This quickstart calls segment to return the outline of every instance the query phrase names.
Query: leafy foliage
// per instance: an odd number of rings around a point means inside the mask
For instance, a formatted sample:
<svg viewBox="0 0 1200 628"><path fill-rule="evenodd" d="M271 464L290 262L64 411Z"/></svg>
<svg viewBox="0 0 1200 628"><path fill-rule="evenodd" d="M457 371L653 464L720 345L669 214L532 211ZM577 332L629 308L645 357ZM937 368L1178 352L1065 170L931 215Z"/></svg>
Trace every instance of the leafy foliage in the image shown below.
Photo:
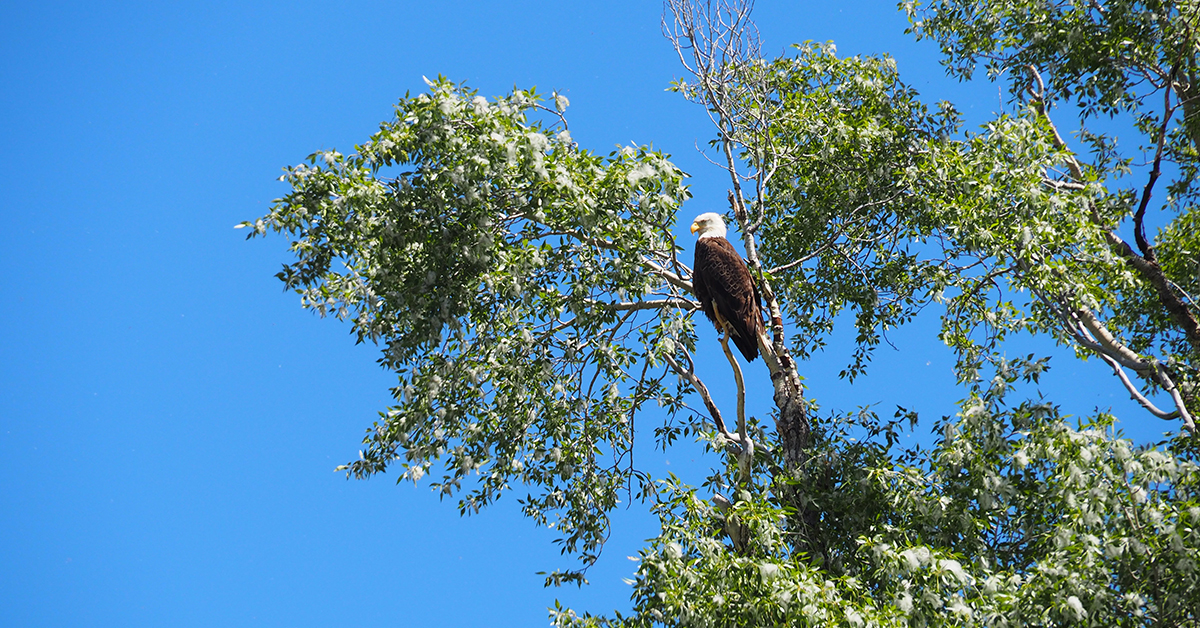
<svg viewBox="0 0 1200 628"><path fill-rule="evenodd" d="M423 480L471 514L517 486L531 491L520 503L534 523L558 528L563 552L580 557L581 569L550 573L546 583L581 582L609 534L608 512L625 496L651 502L662 531L640 555L630 616L581 616L558 605L551 613L557 625L1195 625L1200 622L1200 448L1193 418L1200 409L1200 277L1196 178L1200 137L1197 5L1193 2L938 2L906 5L917 37L937 40L951 75L968 80L980 62L990 78L1008 80L1012 111L968 130L951 103L924 104L887 57L838 57L832 45L805 44L777 60L760 59L745 5L672 1L674 41L692 76L672 88L707 108L731 184L731 209L772 325L772 338L760 342L775 394L774 431L739 410L737 429L729 430L694 368L696 303L672 228L688 194L682 171L648 147L626 147L603 157L576 146L567 128L565 97L528 90L490 100L439 77L425 94L402 98L391 121L351 155L319 152L283 175L292 190L249 228L288 234L295 258L278 276L310 309L351 321L358 340L382 345L381 363L398 374L394 403L367 432L360 459L341 467L356 478L398 469L402 479ZM812 417L789 352L809 357L847 310L854 312L858 346L843 376L858 377L885 333L933 305L944 306L940 339L959 353L958 379L967 392L954 415L936 422L932 448L902 449L899 435L918 418L904 409L883 421L869 407L849 416ZM1122 439L1107 412L1076 421L1042 397L1011 402L1014 385L1036 385L1046 358L1005 358L1006 339L1019 332L1047 334L1085 358L1100 358L1149 415L1180 425L1180 434L1156 445ZM634 466L635 419L656 405L654 432L662 448L693 435L726 457L700 490L679 477L652 478ZM1145 164L1116 141L1109 117L1122 116L1144 143ZM1069 143L1053 120L1068 107L1080 125Z"/></svg>
<svg viewBox="0 0 1200 628"><path fill-rule="evenodd" d="M736 137L772 176L760 220L761 253L778 288L784 310L795 326L794 342L797 355L807 358L824 340L847 305L855 310L858 341L852 364L842 373L852 379L865 369L871 350L879 343L881 332L907 322L945 280L940 277L941 264L919 258L913 243L931 231L924 200L912 193L929 162L928 145L952 133L958 125L953 109L943 107L931 114L918 99L916 92L901 82L891 58L838 58L832 46L811 44L796 47L796 55L751 68L769 93L771 125Z"/></svg>
<svg viewBox="0 0 1200 628"><path fill-rule="evenodd" d="M1035 295L1028 320L1005 320L1009 327L1030 326L1053 332L1062 342L1079 346L1081 356L1102 354L1136 371L1149 391L1179 389L1178 410L1186 415L1200 410L1195 394L1200 347L1194 268L1180 256L1195 256L1196 177L1200 144L1200 6L1193 2L1029 2L1018 0L981 4L950 1L906 5L916 35L937 40L951 75L967 79L981 62L991 79L1005 78L1018 115L1000 118L940 170L952 173L943 188L960 192L946 200L944 213L957 231L972 234L971 249L994 261L988 281L1005 274L1015 288ZM1077 113L1080 150L1071 150L1050 118L1055 106L1069 106ZM1136 150L1121 152L1114 117L1133 129L1141 144ZM1172 176L1161 203L1154 201L1156 184L1162 175ZM1165 225L1152 240L1147 234L1147 223L1157 218ZM1155 361L1171 365L1166 378L1156 375ZM1079 329L1104 327L1098 335ZM1089 345L1114 345L1107 352ZM1133 246L1121 232L1133 232Z"/></svg>
<svg viewBox="0 0 1200 628"><path fill-rule="evenodd" d="M294 189L253 226L257 235L273 230L291 234L297 259L278 275L312 309L352 320L357 338L383 344L381 363L399 374L395 404L369 429L361 459L343 467L357 478L379 473L398 462L413 482L441 468L433 488L458 497L461 512L478 512L515 482L539 490L522 500L524 512L540 524L553 523L563 535L564 551L580 553L586 565L593 560L608 534L607 516L624 488L643 479L632 466L634 417L649 401L675 412L683 407L679 387L665 384L660 354L694 340L685 312L693 306L647 269L677 263L669 233L679 203L688 196L680 172L658 152L629 146L604 158L577 148L565 128L550 128L528 117L541 107L535 91L519 91L493 102L439 77L429 93L403 99L396 116L352 156L319 152L283 176ZM666 289L661 306L643 310L620 305ZM578 580L577 572L553 576Z"/></svg>
<svg viewBox="0 0 1200 628"><path fill-rule="evenodd" d="M989 389L976 389L961 405L961 413L939 425L942 437L931 450L895 453L889 437L896 429L865 413L856 420L874 436L863 441L832 432L817 446L825 453L806 484L807 499L826 501L821 510L838 518L811 530L841 555L825 562L793 552L789 511L759 497L739 502L725 514L673 479L662 481L659 512L664 532L641 554L634 595L638 616L608 620L559 612L557 625L797 625L1190 625L1196 622L1196 584L1200 555L1200 467L1159 448L1138 448L1112 431L1112 416L1098 415L1077 428L1050 403L1026 401L1011 407L1004 402L1010 383L1026 364L1014 366ZM735 516L750 535L745 551L737 552L719 539L723 521Z"/></svg>

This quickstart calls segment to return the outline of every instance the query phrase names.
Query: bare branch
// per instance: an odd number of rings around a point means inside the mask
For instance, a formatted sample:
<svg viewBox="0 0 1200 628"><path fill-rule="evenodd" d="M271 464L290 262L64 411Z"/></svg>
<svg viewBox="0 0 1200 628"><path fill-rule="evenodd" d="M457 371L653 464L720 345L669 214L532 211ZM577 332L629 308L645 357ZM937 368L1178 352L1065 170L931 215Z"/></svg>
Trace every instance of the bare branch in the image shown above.
<svg viewBox="0 0 1200 628"><path fill-rule="evenodd" d="M689 382L701 397L717 429L718 433L728 441L735 444L739 444L739 437L729 432L726 427L719 409L713 400L710 393L705 385L694 372L692 368L684 368L671 354L665 354L664 358L674 371Z"/></svg>
<svg viewBox="0 0 1200 628"><path fill-rule="evenodd" d="M1122 367L1116 360L1101 352L1097 355L1112 368L1133 399L1158 418L1168 420L1176 418L1180 416L1180 411L1166 412L1158 408L1138 390L1136 386L1129 378Z"/></svg>
<svg viewBox="0 0 1200 628"><path fill-rule="evenodd" d="M1161 173L1161 165L1169 123L1175 110L1170 103L1171 89L1164 89L1164 105L1163 118L1157 133L1155 158L1137 210L1134 215L1135 239L1144 258L1153 263L1156 259L1156 255L1145 234L1144 219L1153 188ZM1171 81L1180 69L1178 60L1170 72Z"/></svg>
<svg viewBox="0 0 1200 628"><path fill-rule="evenodd" d="M1062 320L1066 329L1079 344L1096 354L1111 367L1131 396L1156 417L1165 419L1179 417L1190 434L1196 435L1196 426L1168 369L1160 362L1143 358L1118 341L1088 308L1071 306L1064 297L1057 300L1055 304L1036 288L1033 293ZM1158 408L1140 393L1121 368L1129 368L1148 380L1157 384L1168 393L1176 407L1176 411L1168 413Z"/></svg>
<svg viewBox="0 0 1200 628"><path fill-rule="evenodd" d="M700 304L688 299L675 298L646 301L622 302L617 303L588 300L591 305L614 311L639 311L646 310L679 309L690 311L700 309Z"/></svg>
<svg viewBox="0 0 1200 628"><path fill-rule="evenodd" d="M788 270L815 259L835 245L836 243L833 239L829 239L814 251L804 256L802 256L788 263L765 270L766 274L775 275L780 272Z"/></svg>
<svg viewBox="0 0 1200 628"><path fill-rule="evenodd" d="M643 257L643 262L653 270L657 274L661 276L670 284L678 288L685 290L690 294L694 294L694 289L692 283L684 279L653 261Z"/></svg>
<svg viewBox="0 0 1200 628"><path fill-rule="evenodd" d="M1136 353L1118 341L1089 309L1081 306L1071 307L1071 311L1079 321L1103 347L1106 353L1126 367L1145 373L1149 368L1148 364Z"/></svg>
<svg viewBox="0 0 1200 628"><path fill-rule="evenodd" d="M1175 403L1185 427L1191 434L1196 435L1196 427L1193 419L1187 409L1184 401L1180 392L1170 376L1168 369L1162 363L1155 363L1159 381Z"/></svg>
<svg viewBox="0 0 1200 628"><path fill-rule="evenodd" d="M1030 75L1031 79L1037 86L1036 91L1031 85L1028 89L1031 95L1030 101L1053 133L1053 144L1060 150L1067 152L1068 166L1075 181L1081 183L1084 179L1082 169L1078 161L1063 139L1047 112L1044 99L1045 86L1040 74L1033 65L1027 65L1025 68Z"/></svg>
<svg viewBox="0 0 1200 628"><path fill-rule="evenodd" d="M748 433L745 415L745 386L741 368L729 347L728 339L729 327L726 322L726 330L721 336L721 343L726 356L729 361L734 374L737 391L737 409L738 437L743 449L739 455L739 469L741 473L741 479L743 483L749 484L750 480L751 466L753 459L754 443Z"/></svg>
<svg viewBox="0 0 1200 628"><path fill-rule="evenodd" d="M1056 180L1045 176L1042 183L1056 190L1063 189L1075 190L1078 191L1086 189L1086 186L1080 183Z"/></svg>

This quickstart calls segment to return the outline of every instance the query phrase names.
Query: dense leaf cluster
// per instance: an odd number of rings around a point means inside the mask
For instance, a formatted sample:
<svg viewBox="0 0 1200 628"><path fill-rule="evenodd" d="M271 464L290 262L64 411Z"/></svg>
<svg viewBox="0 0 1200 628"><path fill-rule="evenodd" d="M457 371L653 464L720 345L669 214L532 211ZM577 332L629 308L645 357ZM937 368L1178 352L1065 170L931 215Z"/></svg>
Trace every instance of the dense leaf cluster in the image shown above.
<svg viewBox="0 0 1200 628"><path fill-rule="evenodd" d="M658 153L643 147L626 147L604 158L576 147L560 117L567 99L555 96L556 110L548 110L534 91L520 91L493 101L439 78L429 93L405 98L397 107L397 115L353 155L320 152L282 177L294 189L253 225L256 235L273 229L291 235L296 259L278 275L311 309L351 320L358 338L383 344L382 364L400 375L393 406L369 429L361 459L344 467L357 478L383 472L397 462L411 481L441 471L433 486L447 495L458 495L462 512L477 512L514 483L537 490L522 501L525 512L537 522L558 527L566 551L578 553L590 564L608 535L606 514L639 477L632 463L634 416L647 402L676 412L682 404L673 376L665 385L661 353L694 341L687 313L693 306L649 269L678 266L671 231L679 204L687 195L682 173ZM657 298L664 306L642 311L626 304ZM550 128L530 114L548 113L559 121Z"/></svg>
<svg viewBox="0 0 1200 628"><path fill-rule="evenodd" d="M998 153L965 151L963 161L985 176L966 177L965 181L995 181L1000 164L1029 173L1023 184L988 187L1001 193L1001 201L1032 209L1010 223L1023 230L1018 238L1008 235L983 252L1018 262L1016 284L1056 304L1033 310L1044 328L1057 329L1061 340L1073 342L1062 329L1060 310L1082 307L1107 311L1109 330L1122 344L1171 365L1172 373L1190 407L1200 409L1192 391L1197 385L1196 363L1200 363L1200 328L1196 326L1200 233L1194 228L1200 193L1200 6L1193 2L1122 0L1112 2L1007 0L983 4L941 0L926 5L906 4L917 37L937 40L950 74L967 80L981 63L990 78L1007 80L1011 100L1021 110L1014 118L1001 118L976 140L1004 150ZM1076 133L1081 150L1071 151L1050 117L1059 114L1078 125ZM1143 375L1150 388L1161 389L1164 383ZM1114 120L1128 125L1119 140ZM1156 238L1147 234L1153 224L1163 225ZM977 207L967 216L983 216Z"/></svg>
<svg viewBox="0 0 1200 628"><path fill-rule="evenodd" d="M770 127L751 129L736 138L741 144L762 149L750 152L771 174L760 220L761 253L779 290L783 308L798 330L793 335L797 356L807 357L824 342L845 307L855 311L858 339L852 363L843 374L852 378L863 371L883 331L907 322L945 281L938 261L919 258L916 243L933 229L924 199L913 193L930 167L930 146L958 128L954 110L944 106L930 113L913 90L902 83L890 58L838 58L831 45L797 45L795 54L750 69L749 81L761 81L770 94Z"/></svg>
<svg viewBox="0 0 1200 628"><path fill-rule="evenodd" d="M762 500L747 499L725 513L674 478L663 481L659 511L664 532L641 555L634 589L636 616L605 619L559 611L558 625L828 626L1023 625L1170 626L1194 625L1200 564L1200 467L1158 449L1140 448L1112 433L1112 416L1099 415L1077 427L1054 406L1040 401L1006 405L1003 399L1013 378L1033 364L1013 364L1002 378L963 401L960 415L938 425L942 436L932 450L897 451L892 443L898 426L867 413L842 419L817 446L823 452L801 490L827 517L813 533L829 546L821 557L795 553L790 511ZM736 552L721 537L732 519L749 532L744 551ZM855 422L865 440L838 433Z"/></svg>

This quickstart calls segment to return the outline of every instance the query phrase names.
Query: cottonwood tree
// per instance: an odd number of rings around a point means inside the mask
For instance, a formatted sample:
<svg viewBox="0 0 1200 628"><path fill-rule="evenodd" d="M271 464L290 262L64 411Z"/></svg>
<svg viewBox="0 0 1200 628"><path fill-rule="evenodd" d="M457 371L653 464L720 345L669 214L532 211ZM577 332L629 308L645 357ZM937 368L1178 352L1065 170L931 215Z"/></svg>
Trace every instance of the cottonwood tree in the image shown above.
<svg viewBox="0 0 1200 628"><path fill-rule="evenodd" d="M939 159L942 194L928 190L946 209L943 220L977 259L990 260L982 290L1004 280L1036 297L1026 311L999 325L1046 330L1084 357L1095 356L1107 363L1131 395L1155 417L1177 421L1195 435L1200 341L1196 296L1200 285L1200 231L1196 230L1200 126L1200 4L1193 2L1005 2L979 7L957 2L935 3L924 9L908 6L915 34L939 41L950 75L968 79L980 63L992 79L1005 80L1016 112L993 121L986 131L952 147ZM1159 409L1128 376L1131 371L1149 391L1165 393L1166 409ZM1054 116L1074 124L1077 148L1068 146ZM1133 127L1121 138L1137 148L1120 148L1113 119ZM952 346L967 344L958 334L971 322L947 329ZM1148 224L1162 225L1156 238L1148 237Z"/></svg>
<svg viewBox="0 0 1200 628"><path fill-rule="evenodd" d="M603 157L576 145L568 129L565 97L523 89L493 100L439 77L426 93L401 99L394 119L350 155L324 151L284 173L293 190L247 228L288 234L296 259L278 275L308 308L351 321L358 339L382 345L381 363L399 375L394 402L368 431L360 459L343 467L355 478L395 470L457 499L462 513L479 511L508 489L528 491L521 507L536 523L555 526L579 567L550 573L547 583L580 582L609 535L608 513L625 491L652 504L663 530L640 555L631 614L595 617L556 607L551 616L559 625L968 625L1195 625L1200 604L1200 472L1196 467L1198 234L1197 5L1193 2L945 2L907 7L915 34L941 45L949 72L966 80L978 64L1009 89L1011 111L971 132L949 103L925 104L886 57L838 57L832 45L803 45L776 60L762 58L747 4L670 1L663 25L686 71L673 88L707 110L716 131L711 154L730 182L729 209L770 318L763 354L776 404L767 422L718 406L695 371L697 304L673 229L688 194L683 174L661 153L632 145ZM803 360L823 344L842 312L852 311L859 345L842 374L861 375L882 335L924 309L942 310L942 340L957 352L964 396L955 415L935 422L935 445L906 451L896 441L913 414L818 416L802 395ZM1147 410L1143 418L1179 431L1173 440L1136 446L1116 435L1108 413L1075 421L1045 399L1015 399L1015 386L1036 385L1046 359L1005 359L1004 340L1018 331L1044 334L1112 367L1114 378L1080 385L1122 387ZM678 437L699 437L717 454L718 467L702 491L675 477L651 478L634 464L634 439L653 432L665 449ZM1144 152L1119 147L1109 117L1124 118L1144 140Z"/></svg>

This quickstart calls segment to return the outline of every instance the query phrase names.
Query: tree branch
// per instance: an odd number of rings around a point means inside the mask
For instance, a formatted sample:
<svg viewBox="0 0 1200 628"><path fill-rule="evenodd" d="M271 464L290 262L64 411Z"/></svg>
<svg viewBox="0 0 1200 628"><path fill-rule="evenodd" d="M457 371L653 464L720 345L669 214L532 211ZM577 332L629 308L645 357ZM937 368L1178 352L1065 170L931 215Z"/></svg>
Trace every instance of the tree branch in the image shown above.
<svg viewBox="0 0 1200 628"><path fill-rule="evenodd" d="M587 301L592 305L604 308L613 311L630 311L657 310L674 308L690 311L700 309L700 304L687 299L672 297L672 298L648 301L620 302L615 303L592 300Z"/></svg>
<svg viewBox="0 0 1200 628"><path fill-rule="evenodd" d="M1185 427L1194 437L1197 433L1194 421L1187 408L1180 392L1174 383L1167 369L1163 364L1156 362L1155 365L1158 376L1164 388L1175 403Z"/></svg>
<svg viewBox="0 0 1200 628"><path fill-rule="evenodd" d="M643 262L648 266L657 274L663 277L669 284L686 291L690 294L694 294L694 289L692 283L670 271L650 259L643 257Z"/></svg>
<svg viewBox="0 0 1200 628"><path fill-rule="evenodd" d="M1078 161L1063 139L1056 126L1047 114L1044 98L1045 85L1035 66L1028 64L1025 68L1031 77L1031 81L1037 84L1036 91L1032 86L1028 87L1030 94L1030 102L1049 127L1053 135L1053 143L1056 148L1067 153L1068 166L1075 181L1081 183L1084 179L1082 169Z"/></svg>
<svg viewBox="0 0 1200 628"><path fill-rule="evenodd" d="M713 400L709 391L705 385L694 372L694 367L685 369L671 354L664 354L664 358L674 371L689 382L701 397L714 423L719 434L729 442L740 445L739 437L729 432L726 427L719 409Z"/></svg>
<svg viewBox="0 0 1200 628"><path fill-rule="evenodd" d="M1154 289L1156 295L1172 320L1182 331L1194 349L1200 352L1200 323L1171 287L1171 283L1157 263L1154 250L1145 236L1144 218L1153 187L1161 173L1161 163L1165 149L1166 131L1174 110L1170 105L1170 88L1164 94L1164 116L1157 135L1157 147L1153 168L1134 216L1135 238L1141 255L1115 233L1109 225L1104 224L1093 205L1091 212L1092 222L1102 229L1104 238ZM1037 87L1029 86L1031 102L1053 133L1053 144L1067 154L1067 163L1075 182L1071 185L1046 178L1044 182L1056 188L1082 189L1083 174L1080 164L1069 149L1046 112L1044 100L1044 82L1034 66L1030 65L1025 67ZM1177 59L1169 77L1178 75L1181 60Z"/></svg>
<svg viewBox="0 0 1200 628"><path fill-rule="evenodd" d="M1098 356L1111 367L1122 383L1130 394L1131 398L1136 401L1156 417L1161 419L1168 420L1181 416L1178 410L1171 412L1165 412L1158 408L1147 398L1142 394L1125 373L1123 367L1114 359L1102 352L1098 352Z"/></svg>
<svg viewBox="0 0 1200 628"><path fill-rule="evenodd" d="M1186 338L1195 350L1200 352L1200 323L1172 288L1170 280L1166 277L1158 263L1144 258L1136 253L1130 245L1110 230L1104 229L1103 235L1110 246L1153 287L1156 295L1170 317L1184 333ZM1092 216L1093 221L1099 223L1099 217L1093 209Z"/></svg>
<svg viewBox="0 0 1200 628"><path fill-rule="evenodd" d="M721 335L721 343L725 354L730 364L734 374L737 391L737 412L738 434L742 449L738 457L741 479L744 484L750 484L751 468L753 459L754 443L748 432L745 417L745 386L741 368L729 347L728 339L730 326L726 321L724 325L725 330Z"/></svg>
<svg viewBox="0 0 1200 628"><path fill-rule="evenodd" d="M770 283L763 274L755 239L758 220L752 220L743 202L742 179L755 181L757 207L761 210L766 181L774 171L761 165L752 177L740 174L735 145L743 135L752 143L758 138L769 136L762 127L770 121L761 115L767 86L755 82L749 68L759 61L757 32L749 18L753 2L734 0L667 0L666 5L673 19L669 28L664 14L663 32L672 42L685 68L696 81L696 85L679 84L684 96L703 105L717 132L724 163L719 165L729 174L731 185L730 202L743 239L747 263L769 314L773 343L761 336L758 340L764 360L770 371L778 413L776 427L782 441L785 475L794 476L806 459L810 430L800 377L788 352L781 308ZM756 103L759 111L749 111ZM752 149L741 141L742 148Z"/></svg>
<svg viewBox="0 0 1200 628"><path fill-rule="evenodd" d="M1172 89L1164 89L1164 106L1163 119L1158 130L1156 142L1156 152L1151 172L1143 191L1139 206L1134 216L1135 238L1143 257L1148 261L1152 263L1156 261L1156 256L1153 248L1146 239L1144 223L1144 219L1153 188L1161 173L1161 166L1165 145L1167 130L1175 109L1170 104ZM1169 80L1173 80L1179 69L1178 61L1169 74Z"/></svg>
<svg viewBox="0 0 1200 628"><path fill-rule="evenodd" d="M1150 368L1149 364L1139 355L1118 341L1089 309L1085 307L1079 306L1069 308L1072 313L1080 323L1104 349L1104 353L1108 354L1123 365L1142 373L1146 373Z"/></svg>
<svg viewBox="0 0 1200 628"><path fill-rule="evenodd" d="M1195 423L1168 369L1160 362L1143 358L1118 341L1088 308L1070 306L1065 299L1059 299L1060 305L1053 304L1040 290L1034 290L1034 294L1062 320L1067 330L1077 342L1097 355L1112 368L1132 397L1158 418L1180 417L1186 430L1193 435L1197 435ZM1142 395L1128 378L1121 367L1129 368L1148 380L1159 385L1171 397L1177 411L1170 413L1163 412Z"/></svg>

